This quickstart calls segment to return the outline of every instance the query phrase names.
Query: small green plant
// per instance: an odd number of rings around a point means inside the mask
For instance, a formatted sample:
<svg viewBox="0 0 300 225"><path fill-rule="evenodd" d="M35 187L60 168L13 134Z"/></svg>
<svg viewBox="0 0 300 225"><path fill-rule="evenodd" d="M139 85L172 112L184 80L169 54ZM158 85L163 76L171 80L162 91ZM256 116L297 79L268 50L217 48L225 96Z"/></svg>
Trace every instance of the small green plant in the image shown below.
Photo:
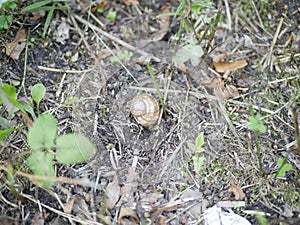
<svg viewBox="0 0 300 225"><path fill-rule="evenodd" d="M280 178L284 178L286 176L286 172L287 172L291 170L292 170L292 165L288 163L286 163L286 159L282 158L279 158L277 162L277 167L279 168L277 173L275 174L275 178L280 177Z"/></svg>
<svg viewBox="0 0 300 225"><path fill-rule="evenodd" d="M110 61L113 63L119 63L120 61L122 62L126 62L126 63L130 62L131 59L133 55L133 52L126 50L122 51L119 51L114 55L110 57Z"/></svg>
<svg viewBox="0 0 300 225"><path fill-rule="evenodd" d="M44 176L44 179L39 179L38 182L45 187L50 187L53 185L55 178L54 160L63 164L68 164L81 163L85 161L95 153L96 149L94 145L84 135L72 133L57 136L57 123L54 117L49 114L43 114L37 118L29 129L27 137L28 144L32 152L27 161L29 167L35 175ZM31 95L32 99L28 98L22 99L17 99L16 89L8 84L0 84L0 104L5 104L8 112L13 116L15 112L19 110L27 117L29 112L33 118L36 118L33 108L33 101L35 102L38 108L42 99L44 98L46 91L45 87L41 84L36 84L31 90ZM9 126L9 122L4 118L0 117L0 122L2 126L4 123L6 129L0 131L0 142L10 133L23 127L14 128Z"/></svg>
<svg viewBox="0 0 300 225"><path fill-rule="evenodd" d="M3 1L5 2L1 5L2 2L0 2L0 31L5 30L7 30L11 25L13 21L13 17L11 12L15 10L17 6L14 0L10 0L6 1Z"/></svg>
<svg viewBox="0 0 300 225"><path fill-rule="evenodd" d="M196 44L187 44L189 45L185 45L182 49L181 47L175 54L172 59L172 62L177 66L181 65L190 60L192 65L195 66L199 65L200 59L203 55L203 51L201 46Z"/></svg>
<svg viewBox="0 0 300 225"><path fill-rule="evenodd" d="M106 16L106 19L112 22L114 22L115 21L117 16L117 12L114 10L112 9L111 8Z"/></svg>
<svg viewBox="0 0 300 225"><path fill-rule="evenodd" d="M201 10L206 8L209 9L213 8L211 0L203 0L205 1L198 2L194 2L191 7L191 12L196 16L198 15Z"/></svg>
<svg viewBox="0 0 300 225"><path fill-rule="evenodd" d="M61 135L57 137L57 123L55 119L52 115L48 114L40 115L29 130L27 138L28 143L30 147L33 152L28 159L28 163L29 167L35 175L45 176L50 178L55 176L54 161L55 159L58 163L69 165L67 164L81 163L85 161L91 157L96 151L95 146L84 135L72 133ZM40 178L39 182L46 187L50 187L53 183L53 180L41 179Z"/></svg>
<svg viewBox="0 0 300 225"><path fill-rule="evenodd" d="M55 10L59 10L63 11L67 9L67 6L60 6L59 4L66 2L68 2L71 0L43 0L30 5L26 7L21 11L27 13L34 12L45 11L48 13L46 19L43 32L42 37L45 37L46 34L52 18Z"/></svg>
<svg viewBox="0 0 300 225"><path fill-rule="evenodd" d="M35 84L31 90L31 95L34 101L35 101L37 105L38 115L39 113L39 106L41 101L44 97L46 93L46 89L43 84L36 84L36 86Z"/></svg>
<svg viewBox="0 0 300 225"><path fill-rule="evenodd" d="M264 133L265 133L267 129L262 120L261 115L257 114L258 115L254 116L253 109L250 109L250 114L251 112L250 118L250 122L249 129L253 131L254 131L255 136L255 140L256 148L257 152L256 152L258 159L259 163L260 173L263 174L262 164L261 153L259 144L258 135L259 132ZM286 173L292 169L292 165L287 163L287 158L289 154L286 154L288 155L284 158L279 158L277 162L278 170L276 174L275 175L274 174L275 178L280 177L285 177Z"/></svg>
<svg viewBox="0 0 300 225"><path fill-rule="evenodd" d="M266 127L263 122L260 115L258 113L255 117L254 114L252 107L250 110L250 122L249 129L253 131L254 131L255 136L256 152L258 158L260 173L263 174L262 161L261 156L261 152L258 137L259 132L264 133L265 133L267 128Z"/></svg>
<svg viewBox="0 0 300 225"><path fill-rule="evenodd" d="M189 142L187 143L189 148L195 152L195 154L192 158L194 167L194 171L197 173L200 173L200 171L204 163L205 158L204 156L200 156L201 153L204 152L204 147L203 149L204 141L204 136L203 132L201 132L196 139L194 144Z"/></svg>

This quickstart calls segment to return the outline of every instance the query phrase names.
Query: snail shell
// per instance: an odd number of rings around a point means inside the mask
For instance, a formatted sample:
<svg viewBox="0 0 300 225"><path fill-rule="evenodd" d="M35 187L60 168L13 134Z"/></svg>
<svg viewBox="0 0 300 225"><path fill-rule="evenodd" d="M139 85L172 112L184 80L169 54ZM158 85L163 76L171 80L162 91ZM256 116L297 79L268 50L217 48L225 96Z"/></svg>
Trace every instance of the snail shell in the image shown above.
<svg viewBox="0 0 300 225"><path fill-rule="evenodd" d="M149 127L155 124L157 121L159 117L160 112L158 103L154 97L149 94L144 93L138 95L132 99L131 104L130 111L138 123L145 127Z"/></svg>

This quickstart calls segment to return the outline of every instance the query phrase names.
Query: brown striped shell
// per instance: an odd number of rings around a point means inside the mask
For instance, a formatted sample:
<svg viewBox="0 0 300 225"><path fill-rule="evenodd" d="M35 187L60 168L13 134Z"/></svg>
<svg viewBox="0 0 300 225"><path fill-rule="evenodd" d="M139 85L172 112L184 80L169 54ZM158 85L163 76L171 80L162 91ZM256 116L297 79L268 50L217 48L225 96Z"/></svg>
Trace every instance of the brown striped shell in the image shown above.
<svg viewBox="0 0 300 225"><path fill-rule="evenodd" d="M138 95L132 99L130 109L131 114L132 114L138 123L145 127L149 127L155 124L157 121L159 117L160 112L158 103L154 97L149 94L144 93Z"/></svg>

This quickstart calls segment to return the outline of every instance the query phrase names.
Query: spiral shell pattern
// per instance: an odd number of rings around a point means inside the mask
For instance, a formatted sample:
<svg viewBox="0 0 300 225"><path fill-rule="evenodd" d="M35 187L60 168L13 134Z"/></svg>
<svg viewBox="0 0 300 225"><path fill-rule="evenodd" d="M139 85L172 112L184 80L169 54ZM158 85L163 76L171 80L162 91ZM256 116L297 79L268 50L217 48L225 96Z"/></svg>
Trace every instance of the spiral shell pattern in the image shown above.
<svg viewBox="0 0 300 225"><path fill-rule="evenodd" d="M152 95L144 93L138 95L132 99L131 104L130 111L131 113L134 117L137 122L138 123L145 127L149 127L155 124L157 121L159 117L160 112L158 103L155 98Z"/></svg>

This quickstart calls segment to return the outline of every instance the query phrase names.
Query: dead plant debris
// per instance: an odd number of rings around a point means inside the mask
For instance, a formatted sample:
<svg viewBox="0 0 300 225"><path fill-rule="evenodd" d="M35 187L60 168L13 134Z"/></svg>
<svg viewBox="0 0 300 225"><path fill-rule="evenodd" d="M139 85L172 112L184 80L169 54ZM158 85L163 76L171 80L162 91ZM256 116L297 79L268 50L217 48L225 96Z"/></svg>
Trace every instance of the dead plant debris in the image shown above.
<svg viewBox="0 0 300 225"><path fill-rule="evenodd" d="M1 183L0 200L0 224L43 224L47 225L88 224L98 225L103 224L171 224L211 224L210 215L257 224L257 215L263 215L269 224L298 224L300 212L300 187L299 183L300 165L298 135L300 99L299 7L296 1L153 1L139 1L133 0L105 1L43 1L40 11L32 15L17 13L34 2L21 1L15 10L11 7L3 10L6 19L10 15L14 18L8 29L0 31L1 42L4 49L0 55L0 139L0 179ZM31 173L27 163L31 150L27 140L28 129L40 115L46 112L52 114L57 121L57 134L78 133L86 135L97 148L96 154L84 164L62 165L54 158L51 162L55 162L55 177L47 178L55 183L51 188L42 187L35 181L46 177ZM162 113L157 124L147 128L140 126L130 113L130 100L142 93L151 94L159 103ZM32 100L31 90L37 83L42 83L47 91L41 100L38 94ZM49 23L46 36L42 38L44 23ZM50 157L55 156L55 149L48 149ZM18 112L18 107L25 107L24 113ZM263 126L265 132L259 133L259 126ZM259 156L262 162L262 173L258 161ZM149 77L149 67L155 76ZM66 6L68 11L59 10Z"/></svg>

